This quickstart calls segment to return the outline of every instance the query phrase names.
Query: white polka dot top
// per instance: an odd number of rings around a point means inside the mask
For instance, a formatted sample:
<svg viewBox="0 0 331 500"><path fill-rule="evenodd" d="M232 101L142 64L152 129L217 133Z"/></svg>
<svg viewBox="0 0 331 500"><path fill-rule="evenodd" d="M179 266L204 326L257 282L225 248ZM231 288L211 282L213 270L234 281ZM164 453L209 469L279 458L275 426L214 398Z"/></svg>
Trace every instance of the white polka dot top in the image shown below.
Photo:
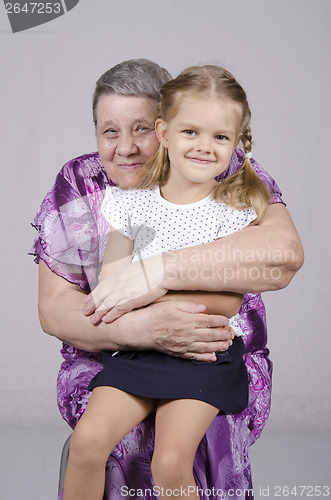
<svg viewBox="0 0 331 500"><path fill-rule="evenodd" d="M107 186L105 196L101 209L104 216L113 228L134 241L134 247L132 257L132 261L173 250L207 243L228 235L245 227L257 217L253 208L241 209L236 209L226 204L215 201L210 195L200 201L187 205L179 205L168 202L160 194L160 187L156 186L148 189L134 189L122 190L115 187Z"/></svg>

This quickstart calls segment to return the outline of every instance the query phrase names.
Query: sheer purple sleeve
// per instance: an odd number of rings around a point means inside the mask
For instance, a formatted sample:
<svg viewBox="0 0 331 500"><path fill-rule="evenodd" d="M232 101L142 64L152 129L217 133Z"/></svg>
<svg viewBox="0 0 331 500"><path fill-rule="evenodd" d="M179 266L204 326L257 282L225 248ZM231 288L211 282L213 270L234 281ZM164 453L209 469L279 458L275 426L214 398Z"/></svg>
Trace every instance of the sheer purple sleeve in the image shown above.
<svg viewBox="0 0 331 500"><path fill-rule="evenodd" d="M91 159L86 155L67 163L59 173L52 189L45 197L32 223L38 233L30 253L34 255L37 264L41 258L52 271L72 283L77 284L83 289L90 289L94 287L98 278L100 255L99 249L100 239L100 233L91 204L91 196L88 181L90 177L86 177L87 163L95 160L94 155ZM98 191L100 194L100 185L98 184Z"/></svg>

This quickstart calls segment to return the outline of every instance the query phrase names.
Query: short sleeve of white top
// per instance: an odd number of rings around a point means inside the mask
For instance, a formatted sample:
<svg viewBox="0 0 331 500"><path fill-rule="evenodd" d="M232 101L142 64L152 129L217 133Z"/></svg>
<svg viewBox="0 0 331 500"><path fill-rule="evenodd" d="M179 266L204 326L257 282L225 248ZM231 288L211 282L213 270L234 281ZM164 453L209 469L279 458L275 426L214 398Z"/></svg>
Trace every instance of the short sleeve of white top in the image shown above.
<svg viewBox="0 0 331 500"><path fill-rule="evenodd" d="M134 241L134 246L132 256L133 261L181 248L205 244L245 228L257 217L253 208L236 209L224 203L217 202L210 196L189 205L179 205L171 203L161 197L159 185L148 189L135 189L121 190L115 187L107 187L101 210L104 216L114 229ZM236 335L242 335L242 331L238 322L239 315L230 318L230 325Z"/></svg>

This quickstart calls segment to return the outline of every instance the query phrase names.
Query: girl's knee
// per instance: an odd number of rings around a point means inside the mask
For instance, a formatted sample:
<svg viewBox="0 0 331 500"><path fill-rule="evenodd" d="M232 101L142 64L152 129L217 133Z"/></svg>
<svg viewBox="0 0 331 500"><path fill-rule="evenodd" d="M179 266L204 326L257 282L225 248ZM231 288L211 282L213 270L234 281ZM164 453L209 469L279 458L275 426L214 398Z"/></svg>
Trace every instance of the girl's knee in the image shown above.
<svg viewBox="0 0 331 500"><path fill-rule="evenodd" d="M105 437L100 430L95 428L88 420L81 420L77 425L73 433L70 444L70 459L82 464L87 461L89 464L106 461L111 450L107 445Z"/></svg>
<svg viewBox="0 0 331 500"><path fill-rule="evenodd" d="M174 448L164 448L161 450L155 450L151 464L151 469L155 485L170 484L181 484L183 478L192 474L194 457L189 456L185 450L178 450Z"/></svg>

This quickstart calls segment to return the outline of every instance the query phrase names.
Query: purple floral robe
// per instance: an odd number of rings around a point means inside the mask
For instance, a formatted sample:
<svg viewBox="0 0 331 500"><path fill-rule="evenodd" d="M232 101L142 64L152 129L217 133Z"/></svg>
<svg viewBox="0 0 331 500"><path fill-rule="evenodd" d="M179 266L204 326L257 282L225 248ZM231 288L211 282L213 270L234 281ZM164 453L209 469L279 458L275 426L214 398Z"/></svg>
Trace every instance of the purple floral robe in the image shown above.
<svg viewBox="0 0 331 500"><path fill-rule="evenodd" d="M42 258L53 272L86 290L94 289L96 283L110 229L100 210L106 186L111 183L97 152L81 156L67 163L61 170L51 191L46 195L33 222L38 234L31 251L37 263ZM270 403L272 364L268 357L265 309L260 294L246 294L240 310L240 320L243 331L246 350L244 357L249 377L249 405L242 413L217 416L199 445L194 464L195 477L202 500L239 499L253 499L251 473L248 451L249 447L260 435L270 412ZM119 500L128 495L130 489L130 498L149 500L154 499L150 464L154 443L154 415L150 415L123 439L112 452L107 463L105 500ZM99 354L89 353L64 344L61 351L64 360L60 369L57 382L58 404L61 414L73 429L85 409L90 394L86 389L91 379L102 368ZM282 203L281 193L276 183L254 160L253 167L271 191L271 203ZM233 154L229 166L220 178L226 177L237 171L243 160L243 153L237 149Z"/></svg>

